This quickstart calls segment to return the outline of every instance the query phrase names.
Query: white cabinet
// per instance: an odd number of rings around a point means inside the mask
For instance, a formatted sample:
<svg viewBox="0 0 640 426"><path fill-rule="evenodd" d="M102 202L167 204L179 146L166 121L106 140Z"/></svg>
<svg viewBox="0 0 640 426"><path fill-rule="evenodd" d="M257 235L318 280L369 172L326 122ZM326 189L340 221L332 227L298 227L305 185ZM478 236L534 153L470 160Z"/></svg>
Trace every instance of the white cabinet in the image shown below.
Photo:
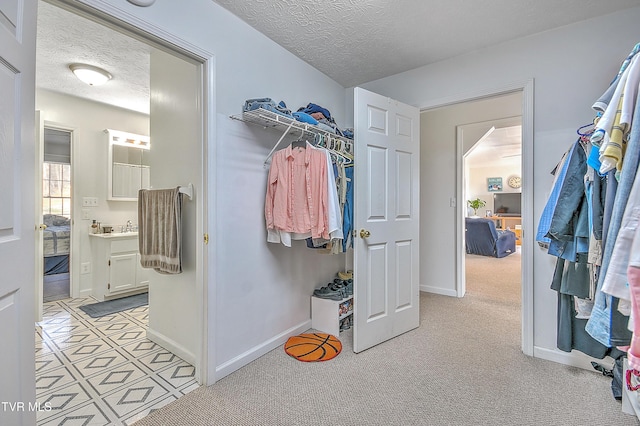
<svg viewBox="0 0 640 426"><path fill-rule="evenodd" d="M311 296L312 306L312 328L322 332L330 334L337 337L345 320L352 324L353 312L353 296L349 296L341 300L332 300Z"/></svg>
<svg viewBox="0 0 640 426"><path fill-rule="evenodd" d="M147 291L149 283L149 271L140 266L140 256L138 250L138 242L137 233L126 233L122 234L91 234L93 262L94 266L93 275L92 296L100 301L113 299Z"/></svg>
<svg viewBox="0 0 640 426"><path fill-rule="evenodd" d="M107 129L109 141L107 176L108 176L108 188L107 199L113 201L137 201L139 189L150 188L150 168L149 163L150 137L143 135L139 135L115 130Z"/></svg>

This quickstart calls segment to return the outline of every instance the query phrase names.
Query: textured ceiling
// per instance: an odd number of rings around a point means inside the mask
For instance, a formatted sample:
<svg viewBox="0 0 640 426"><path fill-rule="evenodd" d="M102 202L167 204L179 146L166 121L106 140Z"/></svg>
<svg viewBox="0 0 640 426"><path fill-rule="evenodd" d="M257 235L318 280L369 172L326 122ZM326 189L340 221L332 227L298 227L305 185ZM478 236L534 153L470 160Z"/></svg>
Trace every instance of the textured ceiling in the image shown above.
<svg viewBox="0 0 640 426"><path fill-rule="evenodd" d="M36 60L36 87L72 95L144 113L149 113L149 85L150 47L118 32L42 1L39 2ZM77 62L97 66L106 70L113 75L113 79L102 86L89 86L77 79L68 68L69 64Z"/></svg>
<svg viewBox="0 0 640 426"><path fill-rule="evenodd" d="M213 0L279 44L346 87L354 86L491 45L585 19L639 5L639 0L390 0L243 0ZM39 4L36 73L36 87L64 93L146 113L149 109L149 46L134 39L40 0ZM77 80L67 68L72 62L82 62L103 67L115 77L105 86L90 87Z"/></svg>
<svg viewBox="0 0 640 426"><path fill-rule="evenodd" d="M496 128L479 140L477 144L472 148L465 158L468 167L507 166L516 167L521 164L521 139L522 127L519 125L510 127Z"/></svg>
<svg viewBox="0 0 640 426"><path fill-rule="evenodd" d="M638 0L389 0L244 0L213 0L294 54L346 87L354 86L485 47L615 11L640 5Z"/></svg>

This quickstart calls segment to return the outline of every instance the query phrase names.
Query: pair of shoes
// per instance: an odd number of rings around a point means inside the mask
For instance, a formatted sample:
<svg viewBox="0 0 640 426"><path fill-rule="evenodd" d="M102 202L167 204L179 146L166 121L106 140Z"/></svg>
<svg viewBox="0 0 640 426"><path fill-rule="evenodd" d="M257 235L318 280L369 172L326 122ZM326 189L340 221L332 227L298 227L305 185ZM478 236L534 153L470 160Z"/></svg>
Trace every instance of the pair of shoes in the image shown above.
<svg viewBox="0 0 640 426"><path fill-rule="evenodd" d="M335 278L333 284L329 287L333 290L342 292L343 298L347 298L349 295L348 285L347 281L342 280L338 278Z"/></svg>
<svg viewBox="0 0 640 426"><path fill-rule="evenodd" d="M353 271L351 270L350 270L343 272L341 271L337 273L338 277L343 280L351 279L353 276Z"/></svg>
<svg viewBox="0 0 640 426"><path fill-rule="evenodd" d="M350 317L343 318L340 323L339 330L341 331L348 330L352 325L352 316L348 316Z"/></svg>
<svg viewBox="0 0 640 426"><path fill-rule="evenodd" d="M343 295L342 291L333 290L329 284L328 286L322 287L318 289L315 289L313 295L316 297L325 299L336 300L343 300Z"/></svg>

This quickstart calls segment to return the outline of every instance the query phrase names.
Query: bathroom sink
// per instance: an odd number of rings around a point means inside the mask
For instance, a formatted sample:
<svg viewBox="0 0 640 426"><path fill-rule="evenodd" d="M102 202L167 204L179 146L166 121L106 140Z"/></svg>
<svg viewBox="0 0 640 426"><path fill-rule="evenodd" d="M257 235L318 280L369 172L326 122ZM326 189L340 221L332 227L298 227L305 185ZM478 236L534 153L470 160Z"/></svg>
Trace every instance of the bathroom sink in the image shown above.
<svg viewBox="0 0 640 426"><path fill-rule="evenodd" d="M135 232L131 231L129 232L119 232L111 233L111 236L114 237L121 237L132 236L136 236L137 238L138 232Z"/></svg>
<svg viewBox="0 0 640 426"><path fill-rule="evenodd" d="M113 233L92 234L88 234L95 237L110 238L137 238L138 234L138 232L111 232Z"/></svg>

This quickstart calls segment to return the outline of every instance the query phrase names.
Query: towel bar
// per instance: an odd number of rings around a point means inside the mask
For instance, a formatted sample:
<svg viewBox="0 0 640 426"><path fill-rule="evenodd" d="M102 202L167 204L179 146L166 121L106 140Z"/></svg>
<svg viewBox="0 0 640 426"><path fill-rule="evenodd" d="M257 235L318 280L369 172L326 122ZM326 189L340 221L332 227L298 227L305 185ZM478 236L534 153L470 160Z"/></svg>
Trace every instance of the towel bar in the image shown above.
<svg viewBox="0 0 640 426"><path fill-rule="evenodd" d="M188 200L192 200L193 196L193 185L194 184L190 183L186 186L180 186L179 188L179 192L184 194L190 199Z"/></svg>

